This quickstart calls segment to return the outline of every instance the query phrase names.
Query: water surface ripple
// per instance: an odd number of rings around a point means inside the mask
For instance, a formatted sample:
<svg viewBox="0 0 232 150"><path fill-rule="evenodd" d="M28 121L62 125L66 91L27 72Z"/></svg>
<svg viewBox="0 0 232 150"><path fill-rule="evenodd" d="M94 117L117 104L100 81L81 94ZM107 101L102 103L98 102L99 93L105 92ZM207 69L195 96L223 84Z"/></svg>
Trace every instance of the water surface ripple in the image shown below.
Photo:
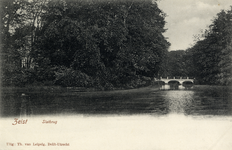
<svg viewBox="0 0 232 150"><path fill-rule="evenodd" d="M135 91L130 91L130 90L119 92L121 91L113 92L87 92L71 94L51 93L25 93L25 96L22 96L22 93L9 91L2 94L1 112L1 116L5 117L25 115L48 115L71 114L104 115L124 115L143 114L162 115L173 114L196 115L217 115L232 116L232 109L231 88L218 86L195 86L192 88L187 90L183 89L175 90L158 90L154 88L148 88Z"/></svg>

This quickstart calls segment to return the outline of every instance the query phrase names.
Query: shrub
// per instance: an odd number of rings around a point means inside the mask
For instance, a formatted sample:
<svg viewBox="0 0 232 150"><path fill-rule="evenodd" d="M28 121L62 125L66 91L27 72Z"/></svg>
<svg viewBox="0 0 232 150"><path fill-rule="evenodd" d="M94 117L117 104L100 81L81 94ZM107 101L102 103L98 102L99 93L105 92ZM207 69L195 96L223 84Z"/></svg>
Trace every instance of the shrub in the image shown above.
<svg viewBox="0 0 232 150"><path fill-rule="evenodd" d="M66 68L68 67L61 66L56 72L55 70L55 75L56 79L55 80L55 84L60 85L66 87L88 87L92 86L92 78L90 77L86 74L78 70L75 70L71 68Z"/></svg>
<svg viewBox="0 0 232 150"><path fill-rule="evenodd" d="M18 86L22 87L26 85L26 84L30 84L34 82L35 78L35 73L33 69L29 69L19 68L14 70L8 71L10 70L4 70L5 72L3 74L2 78L3 86Z"/></svg>

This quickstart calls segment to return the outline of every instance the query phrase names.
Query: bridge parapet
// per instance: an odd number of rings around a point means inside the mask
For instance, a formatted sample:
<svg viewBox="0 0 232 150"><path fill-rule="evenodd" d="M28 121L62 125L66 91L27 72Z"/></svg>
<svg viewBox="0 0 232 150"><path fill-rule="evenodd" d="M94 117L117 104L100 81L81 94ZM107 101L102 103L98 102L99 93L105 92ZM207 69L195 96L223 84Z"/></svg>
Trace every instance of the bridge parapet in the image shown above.
<svg viewBox="0 0 232 150"><path fill-rule="evenodd" d="M181 84L183 84L185 82L190 82L194 83L194 79L189 79L189 77L185 78L180 77L179 79L175 78L176 77L170 78L166 77L168 78L162 78L162 77L156 81L162 81L166 83L164 84L167 84L171 81L176 81L180 83Z"/></svg>

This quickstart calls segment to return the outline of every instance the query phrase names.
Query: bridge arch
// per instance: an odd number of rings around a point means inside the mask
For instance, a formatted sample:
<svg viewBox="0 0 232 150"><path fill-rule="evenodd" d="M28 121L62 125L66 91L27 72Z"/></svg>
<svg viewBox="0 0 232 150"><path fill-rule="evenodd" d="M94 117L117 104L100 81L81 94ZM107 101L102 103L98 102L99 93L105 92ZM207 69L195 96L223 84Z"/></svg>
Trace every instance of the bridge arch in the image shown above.
<svg viewBox="0 0 232 150"><path fill-rule="evenodd" d="M171 90L172 88L174 90L179 88L179 85L181 85L179 81L177 80L171 80L167 82L169 83L168 84Z"/></svg>
<svg viewBox="0 0 232 150"><path fill-rule="evenodd" d="M170 80L169 79L168 84L176 84L180 85L181 83L177 80Z"/></svg>
<svg viewBox="0 0 232 150"><path fill-rule="evenodd" d="M192 87L193 86L193 82L191 81L185 81L181 84L186 88L187 88L187 89Z"/></svg>
<svg viewBox="0 0 232 150"><path fill-rule="evenodd" d="M182 84L193 84L193 81L192 81L186 80L188 81L183 81Z"/></svg>

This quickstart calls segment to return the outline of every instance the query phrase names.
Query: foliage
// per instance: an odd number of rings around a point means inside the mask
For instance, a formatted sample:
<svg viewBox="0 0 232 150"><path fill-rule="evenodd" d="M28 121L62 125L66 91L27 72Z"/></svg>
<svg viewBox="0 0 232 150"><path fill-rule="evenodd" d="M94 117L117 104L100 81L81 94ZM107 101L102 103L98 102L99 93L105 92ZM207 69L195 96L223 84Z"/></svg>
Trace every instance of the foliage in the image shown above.
<svg viewBox="0 0 232 150"><path fill-rule="evenodd" d="M165 24L164 18L165 16L163 12L158 8L156 3L152 3L152 1L96 1L52 1L48 3L47 12L43 17L44 24L40 38L40 44L35 52L35 58L42 57L51 61L50 65L63 66L77 70L78 70L90 76L102 86L109 85L119 87L133 82L138 79L138 76L143 76L152 77L157 74L161 67L162 59L169 45L162 34L165 30L163 28ZM43 66L38 63L41 68Z"/></svg>
<svg viewBox="0 0 232 150"><path fill-rule="evenodd" d="M8 64L12 65L11 71L4 71L4 77L14 72L18 79L22 79L22 84L37 82L52 82L64 86L92 86L107 89L112 89L115 87L123 87L127 86L136 87L144 85L144 78L148 77L149 79L159 75L164 69L164 59L167 55L167 50L170 44L166 40L164 36L165 15L158 7L156 1L148 0L137 1L131 0L106 0L102 1L90 0L86 1L78 0L58 0L54 1L50 0L12 0L8 1L3 1L2 5L4 14L1 18L3 25L3 29L1 33L3 38L4 52L7 57L4 61L4 68ZM23 64L21 63L23 59L28 60L26 68L22 69ZM34 71L27 71L32 69Z"/></svg>
<svg viewBox="0 0 232 150"><path fill-rule="evenodd" d="M188 49L186 50L181 50L169 51L167 56L166 59L166 68L165 73L162 74L162 77L167 77L171 78L176 77L187 77L194 78L195 76L195 72L193 62L193 56L190 50Z"/></svg>
<svg viewBox="0 0 232 150"><path fill-rule="evenodd" d="M20 7L24 5L24 1L23 0L13 1L15 0L10 0L8 1L4 0L2 1L1 2L1 24L0 22L1 27L0 32L1 30L1 36L0 34L1 40L1 80L3 85L11 84L15 84L14 83L16 76L15 74L17 73L20 67L20 53L16 50L14 49L14 45L10 44L14 42L14 38L12 36L12 29L15 27L19 26L23 18L23 17L22 13L16 13L19 11Z"/></svg>
<svg viewBox="0 0 232 150"><path fill-rule="evenodd" d="M36 41L34 37L36 36L35 31L40 24L39 20L41 12L43 12L41 7L39 9L37 5L46 0L34 0L30 1L26 0L2 0L0 6L1 4L1 40L2 46L1 44L2 62L1 61L2 68L1 77L4 85L18 85L22 86L29 82L32 83L31 72L35 75L35 70L30 70L33 68L31 62L33 62L33 59L31 55L31 51L33 50L33 45ZM27 65L23 66L22 60L27 61ZM25 66L27 68L21 68ZM44 3L39 6L42 6Z"/></svg>
<svg viewBox="0 0 232 150"><path fill-rule="evenodd" d="M79 71L71 69L73 68L69 68L62 66L56 71L55 70L55 75L56 79L55 80L55 84L67 87L84 87L91 86L92 82L92 81L91 77L90 77L84 73L83 73Z"/></svg>
<svg viewBox="0 0 232 150"><path fill-rule="evenodd" d="M232 39L231 41L226 48L222 50L221 62L220 60L219 64L220 68L220 73L218 74L219 82L220 83L224 85L231 85L232 83Z"/></svg>
<svg viewBox="0 0 232 150"><path fill-rule="evenodd" d="M17 68L15 69L10 71L8 70L4 70L3 69L4 73L2 77L2 85L5 86L18 86L22 87L26 85L30 84L34 82L35 75L35 71L32 69L25 69L21 68Z"/></svg>
<svg viewBox="0 0 232 150"><path fill-rule="evenodd" d="M168 61L167 65L168 71L168 76L171 77L183 77L188 76L186 68L187 65L185 63L185 55L186 55L184 50L179 50L175 51L170 51L168 54Z"/></svg>
<svg viewBox="0 0 232 150"><path fill-rule="evenodd" d="M193 47L189 49L189 53L193 56L193 62L196 73L196 78L203 84L221 84L226 85L231 84L231 71L232 65L231 61L232 61L231 55L232 49L231 50L232 30L232 8L231 6L231 10L225 11L223 10L219 13L217 15L212 24L210 25L208 31L207 29L203 35L202 35L204 39L197 41L197 42Z"/></svg>

